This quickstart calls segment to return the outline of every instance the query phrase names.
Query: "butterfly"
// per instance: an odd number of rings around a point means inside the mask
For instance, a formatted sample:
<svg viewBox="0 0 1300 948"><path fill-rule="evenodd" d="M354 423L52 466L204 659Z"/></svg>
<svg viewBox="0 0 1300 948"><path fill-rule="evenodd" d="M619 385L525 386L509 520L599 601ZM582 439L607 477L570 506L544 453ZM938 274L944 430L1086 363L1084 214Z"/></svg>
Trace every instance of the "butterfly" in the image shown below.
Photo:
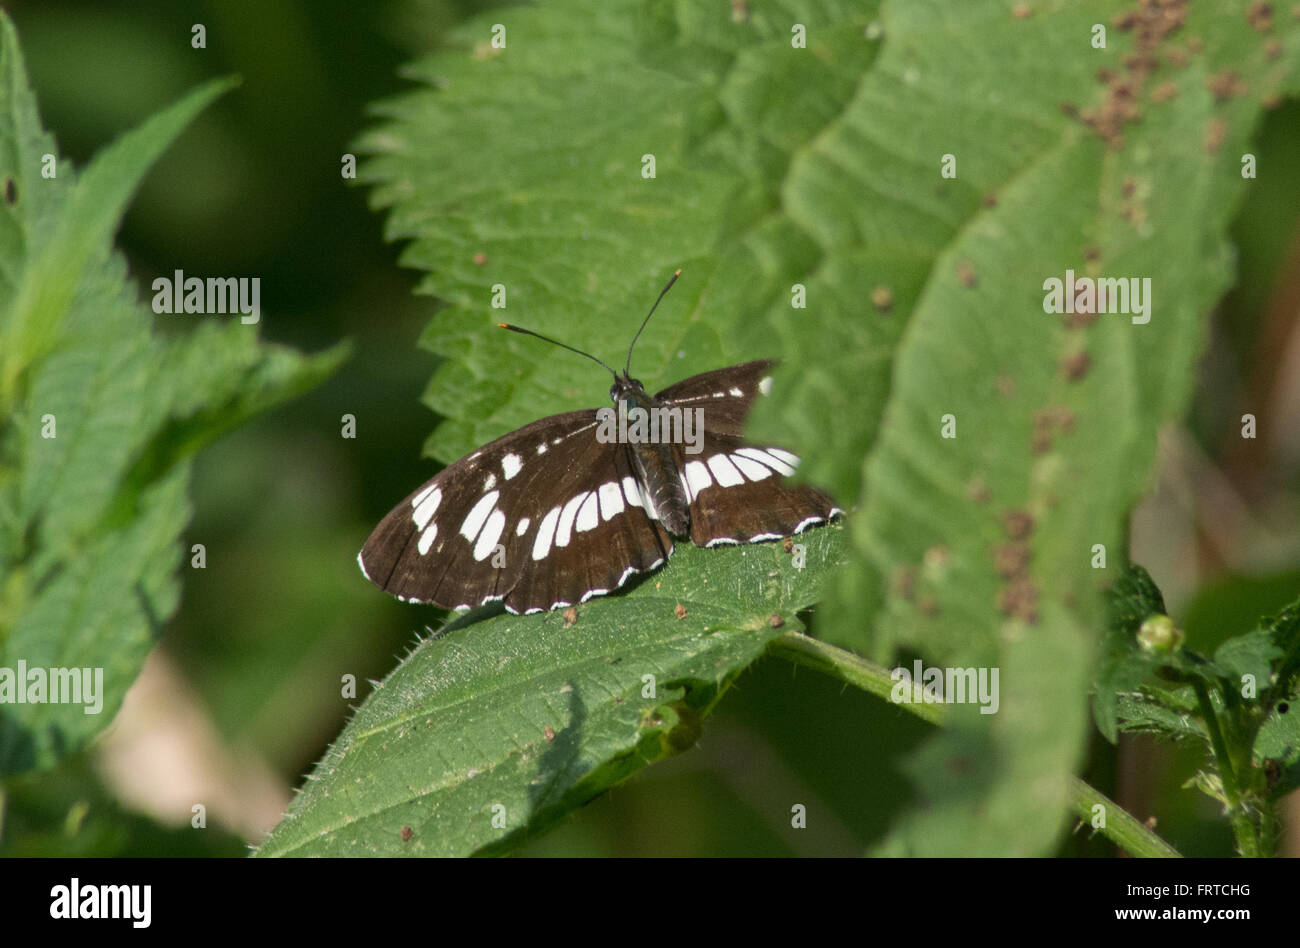
<svg viewBox="0 0 1300 948"><path fill-rule="evenodd" d="M751 444L741 436L753 401L770 393L774 361L756 360L695 375L652 395L629 373L632 347L680 271L668 281L629 347L626 368L620 374L595 357L537 333L502 323L500 327L537 337L596 361L615 377L609 394L616 408L578 410L546 417L505 435L451 464L396 506L374 529L357 559L369 582L401 600L462 610L500 600L511 613L533 613L570 606L609 593L666 562L678 537L703 547L780 539L843 514L827 494L811 486L786 483L800 459L779 447Z"/></svg>

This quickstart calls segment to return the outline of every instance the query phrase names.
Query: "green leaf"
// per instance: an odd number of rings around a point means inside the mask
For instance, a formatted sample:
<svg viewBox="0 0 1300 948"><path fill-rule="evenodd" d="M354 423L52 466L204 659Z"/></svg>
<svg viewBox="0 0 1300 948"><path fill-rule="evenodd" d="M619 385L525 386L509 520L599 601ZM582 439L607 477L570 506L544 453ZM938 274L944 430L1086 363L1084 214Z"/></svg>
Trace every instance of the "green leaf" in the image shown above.
<svg viewBox="0 0 1300 948"><path fill-rule="evenodd" d="M831 205L856 209L856 218L887 221L893 247L868 238L886 225L848 231L821 272L855 271L915 305L906 313L865 313L862 294L834 295L807 333L789 339L818 354L818 373L804 372L782 406L791 415L811 413L828 387L861 387L864 323L907 319L891 358L878 360L890 387L881 422L870 404L837 420L837 442L871 436L859 508L850 530L853 555L824 608L826 638L883 657L904 646L924 653L932 663L1001 666L1004 713L939 736L926 760L989 759L996 771L964 797L918 782L920 807L900 828L901 850L917 852L1043 852L1063 831L1067 771L1077 768L1087 728L1076 708L1085 700L1104 622L1100 592L1109 572L1091 567L1099 544L1114 564L1123 549L1126 516L1149 486L1158 428L1184 411L1206 334L1206 316L1233 276L1226 229L1245 187L1238 164L1261 114L1261 96L1296 89L1298 45L1288 41L1282 60L1268 60L1239 3L1189 7L1187 25L1172 37L1157 29L1111 30L1106 51L1089 49L1090 26L1126 8L1062 4L1015 19L1003 3L907 3L885 7L883 53L845 114L796 164L786 192L824 194L811 218L840 222ZM1044 281L1070 271L1095 276L1151 278L1153 310L1145 325L1111 314L1080 324L1044 312ZM1108 139L1074 115L1101 118L1120 106L1103 68L1134 91L1142 121L1116 123L1120 138ZM1251 93L1218 102L1206 83L1226 69L1236 70ZM1141 35L1156 63L1149 75L1137 76L1131 64ZM1204 44L1183 69L1172 64L1190 35ZM957 179L938 180L938 162L945 153L959 161ZM956 419L957 438L942 438L943 416ZM884 255L908 251L910 266L889 265ZM1171 83L1176 95L1152 97L1161 83Z"/></svg>
<svg viewBox="0 0 1300 948"><path fill-rule="evenodd" d="M841 548L841 527L831 526L805 534L807 565L799 570L779 543L705 550L681 544L666 569L643 580L628 595L597 599L581 606L571 627L559 611L528 618L505 614L475 622L482 613L469 613L420 645L367 699L295 800L290 812L258 852L262 855L458 855L505 852L643 767L693 745L704 717L731 681L782 633L801 628L797 613L816 601ZM647 675L654 675L654 697L647 697Z"/></svg>
<svg viewBox="0 0 1300 948"><path fill-rule="evenodd" d="M1135 637L1143 622L1153 615L1165 615L1166 607L1162 595L1147 571L1139 565L1131 565L1123 571L1107 595L1108 631L1105 651L1093 688L1093 713L1098 729L1112 744L1117 741L1119 728L1118 703L1120 694L1134 689L1149 677L1155 667L1152 658L1138 649Z"/></svg>
<svg viewBox="0 0 1300 948"><path fill-rule="evenodd" d="M1196 737L1208 744L1208 737L1194 693L1187 687L1171 691L1167 689L1149 687L1117 694L1117 710L1121 729L1127 732L1155 734L1174 739Z"/></svg>
<svg viewBox="0 0 1300 948"><path fill-rule="evenodd" d="M1276 676L1274 687L1277 696L1288 696L1295 692L1300 673L1300 598L1277 613L1260 621L1260 631L1267 636L1278 652L1275 668Z"/></svg>
<svg viewBox="0 0 1300 948"><path fill-rule="evenodd" d="M1300 710L1288 705L1285 712L1276 709L1263 723L1254 742L1253 759L1270 769L1276 768L1275 775L1267 789L1272 799L1278 800L1300 786Z"/></svg>
<svg viewBox="0 0 1300 948"><path fill-rule="evenodd" d="M18 669L88 669L95 696L80 695L83 703L28 702L0 704L0 777L49 766L83 746L111 721L161 628L177 606L181 534L188 520L189 458L209 438L319 381L339 363L343 348L312 357L257 342L256 330L233 319L161 336L111 243L121 217L147 168L197 114L232 83L216 80L189 94L104 150L81 173L59 157L54 178L41 175L57 148L41 126L11 22L0 15L0 180L13 182L14 201L0 205L0 671L0 687L24 687L15 680Z"/></svg>

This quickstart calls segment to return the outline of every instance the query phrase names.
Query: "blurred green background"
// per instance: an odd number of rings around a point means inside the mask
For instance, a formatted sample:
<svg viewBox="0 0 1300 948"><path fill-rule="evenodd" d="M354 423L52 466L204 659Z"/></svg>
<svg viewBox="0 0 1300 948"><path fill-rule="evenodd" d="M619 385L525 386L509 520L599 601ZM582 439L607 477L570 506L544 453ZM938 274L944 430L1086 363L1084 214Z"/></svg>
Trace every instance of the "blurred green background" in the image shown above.
<svg viewBox="0 0 1300 948"><path fill-rule="evenodd" d="M350 713L439 613L397 603L368 586L355 568L355 553L379 517L436 469L419 451L436 419L419 401L436 361L415 343L438 303L411 295L415 275L400 268L362 189L340 179L340 158L368 122L367 105L404 89L400 65L433 46L458 21L497 4L427 0L262 0L246 3L139 0L117 3L38 0L4 4L16 23L44 120L65 154L78 163L207 77L238 73L244 84L203 115L156 166L128 215L119 240L139 285L170 272L261 276L264 336L311 352L351 337L356 355L329 384L215 444L198 460L189 543L206 544L207 569L184 571L184 602L119 720L94 749L53 772L31 776L10 786L0 854L240 854L270 826ZM1240 284L1219 306L1191 417L1161 441L1161 476L1134 521L1132 557L1150 568L1193 645L1209 647L1300 593L1300 107L1290 102L1268 113L1259 148L1261 175L1236 222ZM641 774L523 850L538 855L854 855L879 836L910 793L895 766L926 730L907 714L805 671L767 660L740 678L692 751ZM1118 753L1097 738L1086 777L1141 816L1159 815L1158 830L1188 855L1229 854L1232 837L1207 798L1179 787L1200 765L1196 751L1125 738ZM1276 463L1268 470L1244 468L1235 452L1241 413L1276 398L1291 430L1263 432ZM1062 855L1112 855L1112 846L1082 830L1064 838ZM191 802L208 805L208 830L189 829ZM789 828L792 804L808 805L809 829ZM357 676L357 699L340 698L340 677ZM339 437L344 413L357 416L356 440ZM194 23L207 26L207 49L190 48ZM1284 851L1300 856L1295 833Z"/></svg>

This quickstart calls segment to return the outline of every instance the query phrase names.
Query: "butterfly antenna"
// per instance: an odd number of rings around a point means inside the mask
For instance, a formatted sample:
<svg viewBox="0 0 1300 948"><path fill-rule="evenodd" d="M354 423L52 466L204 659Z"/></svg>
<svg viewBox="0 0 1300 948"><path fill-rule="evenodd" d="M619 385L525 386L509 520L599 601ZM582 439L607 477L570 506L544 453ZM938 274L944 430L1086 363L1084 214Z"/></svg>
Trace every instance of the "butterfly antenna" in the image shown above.
<svg viewBox="0 0 1300 948"><path fill-rule="evenodd" d="M617 373L601 360L590 354L536 332L506 323L496 324L501 328L525 335L533 336L565 349L583 356L599 364L617 378Z"/></svg>
<svg viewBox="0 0 1300 948"><path fill-rule="evenodd" d="M682 272L681 269L677 269L661 291L658 297L648 313L629 346L626 366L624 376L630 376L630 360L632 352L637 340L647 324L650 318L664 296L673 285Z"/></svg>

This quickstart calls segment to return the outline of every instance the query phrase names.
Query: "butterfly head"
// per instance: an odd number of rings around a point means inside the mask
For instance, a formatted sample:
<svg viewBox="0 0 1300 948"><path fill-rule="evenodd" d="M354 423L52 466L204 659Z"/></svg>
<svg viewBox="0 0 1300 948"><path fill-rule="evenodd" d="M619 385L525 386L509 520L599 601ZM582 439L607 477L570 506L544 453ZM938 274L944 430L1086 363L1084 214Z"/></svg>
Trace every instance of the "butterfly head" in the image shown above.
<svg viewBox="0 0 1300 948"><path fill-rule="evenodd" d="M617 404L620 400L640 401L646 397L646 392L642 382L625 375L615 375L615 381L610 390L610 399Z"/></svg>

